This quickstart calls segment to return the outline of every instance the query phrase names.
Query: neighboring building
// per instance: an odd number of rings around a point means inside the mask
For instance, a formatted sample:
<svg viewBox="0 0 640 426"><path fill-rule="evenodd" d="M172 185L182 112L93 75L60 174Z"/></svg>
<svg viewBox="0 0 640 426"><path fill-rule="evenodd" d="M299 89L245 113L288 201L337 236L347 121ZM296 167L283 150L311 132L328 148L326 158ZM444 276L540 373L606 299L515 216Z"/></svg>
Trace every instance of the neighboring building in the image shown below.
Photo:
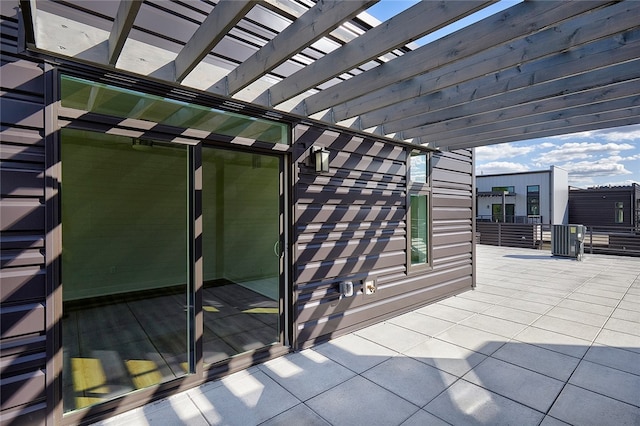
<svg viewBox="0 0 640 426"><path fill-rule="evenodd" d="M581 224L595 228L631 228L640 229L640 185L636 183L628 186L601 186L584 189L571 188L569 192L569 219L571 223Z"/></svg>
<svg viewBox="0 0 640 426"><path fill-rule="evenodd" d="M518 173L483 175L476 175L476 193L477 219L483 221L521 223L566 224L568 220L568 172L556 166L551 166L549 170Z"/></svg>

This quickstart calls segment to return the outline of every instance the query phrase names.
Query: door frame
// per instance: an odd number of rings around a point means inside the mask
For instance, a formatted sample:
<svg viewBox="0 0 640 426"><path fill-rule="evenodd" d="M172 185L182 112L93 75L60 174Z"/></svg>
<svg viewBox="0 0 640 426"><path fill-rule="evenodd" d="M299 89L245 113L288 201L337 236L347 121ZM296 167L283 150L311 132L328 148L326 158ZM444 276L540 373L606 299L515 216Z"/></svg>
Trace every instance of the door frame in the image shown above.
<svg viewBox="0 0 640 426"><path fill-rule="evenodd" d="M150 402L247 368L256 364L292 352L295 343L293 305L295 298L291 281L291 255L289 250L293 227L291 205L292 175L291 145L272 144L238 138L231 140L226 136L209 135L203 140L200 132L191 132L187 129L162 127L162 131L154 131L152 139L188 145L189 180L188 221L188 250L190 258L187 285L190 289L188 307L191 312L190 342L192 349L190 363L192 367L190 374L170 381L135 391L105 402L67 413L62 412L62 371L63 367L61 318L63 314L61 267L62 237L60 209L61 201L60 195L62 175L60 130L64 128L125 135L131 133L149 131L149 122L127 118L125 126L122 119L64 107L60 103L60 73L78 76L79 73L51 67L49 110L45 121L50 129L45 141L47 172L46 186L48 231L46 241L48 264L48 306L46 319L47 335L47 405L54 407L49 417L55 424L76 424L90 420L97 421L141 406ZM197 219L202 213L202 146L280 157L280 239L282 255L280 259L280 298L279 302L281 321L279 344L248 352L219 363L206 365L203 358L203 320L202 297L203 279L202 256L202 221ZM292 125L288 124L289 140L292 141ZM90 75L83 78L94 78Z"/></svg>

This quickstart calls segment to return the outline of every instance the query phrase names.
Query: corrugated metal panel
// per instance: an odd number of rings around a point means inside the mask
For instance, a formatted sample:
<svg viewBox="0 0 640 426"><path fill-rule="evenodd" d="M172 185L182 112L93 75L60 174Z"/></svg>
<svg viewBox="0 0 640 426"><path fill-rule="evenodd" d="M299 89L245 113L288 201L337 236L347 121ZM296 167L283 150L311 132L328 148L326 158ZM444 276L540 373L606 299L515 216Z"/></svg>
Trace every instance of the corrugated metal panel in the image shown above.
<svg viewBox="0 0 640 426"><path fill-rule="evenodd" d="M1 336L0 365L2 373L0 384L2 422L8 424L44 424L47 413L45 371L46 358L45 317L46 278L45 267L45 242L44 123L44 82L43 71L36 63L16 57L18 38L17 1L1 1L2 93L1 103L2 113L0 155L0 228L2 232L0 236L0 312Z"/></svg>
<svg viewBox="0 0 640 426"><path fill-rule="evenodd" d="M432 270L418 274L408 273L406 247L407 149L393 145L337 132L299 126L295 130L294 160L295 164L294 247L294 283L297 299L296 309L297 347L304 347L442 298L470 289L472 285L472 156L470 151L437 154L433 158L432 184L433 248ZM330 150L330 173L316 174L310 163L310 147L316 145ZM379 289L375 294L366 296L358 292L361 281L366 276L375 277ZM338 290L339 282L352 279L356 284L356 297L341 298Z"/></svg>

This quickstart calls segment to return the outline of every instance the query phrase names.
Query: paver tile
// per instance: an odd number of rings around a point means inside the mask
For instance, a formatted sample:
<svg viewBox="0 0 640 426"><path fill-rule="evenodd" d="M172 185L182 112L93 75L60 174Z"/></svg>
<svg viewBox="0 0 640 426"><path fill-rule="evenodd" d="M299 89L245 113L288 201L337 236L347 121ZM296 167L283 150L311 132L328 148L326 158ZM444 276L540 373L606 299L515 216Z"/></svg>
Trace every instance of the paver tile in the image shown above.
<svg viewBox="0 0 640 426"><path fill-rule="evenodd" d="M630 404L640 407L640 376L622 371L598 364L587 361L582 361L570 379L569 383L615 399Z"/></svg>
<svg viewBox="0 0 640 426"><path fill-rule="evenodd" d="M400 424L411 417L420 408L415 405L374 383L360 376L357 376L327 391L320 394L306 402L309 407L333 425L355 426L368 425L395 425Z"/></svg>
<svg viewBox="0 0 640 426"><path fill-rule="evenodd" d="M640 422L640 408L613 399L572 385L567 385L563 390L549 412L549 415L573 425L596 426L608 425L625 426L637 426Z"/></svg>
<svg viewBox="0 0 640 426"><path fill-rule="evenodd" d="M313 350L308 349L301 352L269 361L259 366L262 371L302 401L306 400L354 376L354 372Z"/></svg>
<svg viewBox="0 0 640 426"><path fill-rule="evenodd" d="M456 324L452 322L414 312L409 312L409 313L390 319L388 322L428 336L434 336Z"/></svg>
<svg viewBox="0 0 640 426"><path fill-rule="evenodd" d="M488 358L468 372L463 378L477 385L526 405L539 411L546 412L562 389L564 382L543 375L494 358Z"/></svg>
<svg viewBox="0 0 640 426"><path fill-rule="evenodd" d="M499 359L559 380L567 381L579 363L580 359L534 345L512 341L506 344L495 352L491 357Z"/></svg>
<svg viewBox="0 0 640 426"><path fill-rule="evenodd" d="M453 425L519 425L523 426L538 425L543 418L544 414L471 383L460 379L426 406L425 410Z"/></svg>
<svg viewBox="0 0 640 426"><path fill-rule="evenodd" d="M402 352L431 338L424 334L415 332L387 322L374 325L355 332L355 334L359 336L398 352Z"/></svg>
<svg viewBox="0 0 640 426"><path fill-rule="evenodd" d="M489 355L506 343L509 339L503 336L468 327L461 325L457 325L436 336L439 339L478 352Z"/></svg>
<svg viewBox="0 0 640 426"><path fill-rule="evenodd" d="M457 377L422 363L412 358L404 356L396 356L363 373L362 376L403 398L420 407L425 405L457 380Z"/></svg>
<svg viewBox="0 0 640 426"><path fill-rule="evenodd" d="M404 353L404 354L424 363L454 375L460 377L486 358L486 356L478 352L434 338L413 347Z"/></svg>
<svg viewBox="0 0 640 426"><path fill-rule="evenodd" d="M333 360L357 373L363 372L395 355L397 352L354 334L348 334L346 335L314 347L315 351Z"/></svg>
<svg viewBox="0 0 640 426"><path fill-rule="evenodd" d="M575 357L580 358L585 354L591 342L585 340L576 338L550 331L534 327L529 327L515 337L515 340L535 345L547 349Z"/></svg>

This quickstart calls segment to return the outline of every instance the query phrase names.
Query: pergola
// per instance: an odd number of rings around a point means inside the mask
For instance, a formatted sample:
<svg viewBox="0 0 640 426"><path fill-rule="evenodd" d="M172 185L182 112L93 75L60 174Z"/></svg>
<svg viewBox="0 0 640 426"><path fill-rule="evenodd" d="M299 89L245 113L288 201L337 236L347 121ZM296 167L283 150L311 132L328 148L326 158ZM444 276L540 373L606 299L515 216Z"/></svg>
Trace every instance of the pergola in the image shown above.
<svg viewBox="0 0 640 426"><path fill-rule="evenodd" d="M494 3L490 1L423 1L381 24L364 13L376 0L329 1L293 0L146 1L23 0L21 4L27 28L27 42L31 49L157 80L177 88L185 87L212 93L237 110L257 107L266 117L320 122L443 150L465 148L640 123L640 1L525 1L419 47L413 42Z"/></svg>

